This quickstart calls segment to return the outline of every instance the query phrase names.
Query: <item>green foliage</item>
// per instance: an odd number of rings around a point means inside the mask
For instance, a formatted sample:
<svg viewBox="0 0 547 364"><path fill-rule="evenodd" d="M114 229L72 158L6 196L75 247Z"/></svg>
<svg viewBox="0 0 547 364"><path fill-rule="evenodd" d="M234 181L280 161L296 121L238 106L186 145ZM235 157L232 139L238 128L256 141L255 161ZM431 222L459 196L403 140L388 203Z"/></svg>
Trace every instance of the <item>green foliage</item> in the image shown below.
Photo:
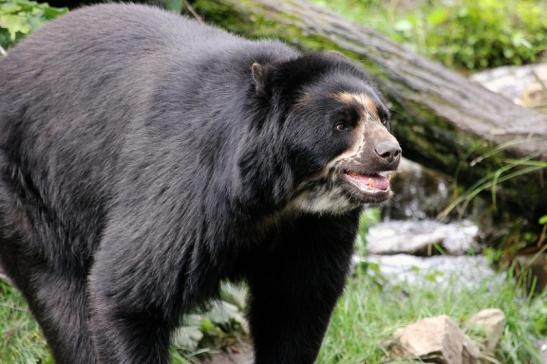
<svg viewBox="0 0 547 364"><path fill-rule="evenodd" d="M493 67L509 64L517 65L534 61L540 52L547 47L547 20L540 6L531 1L464 0L460 3L456 2L450 6L438 6L427 9L425 14L413 15L408 17L396 26L400 39L408 43L421 31L425 33L422 44L418 44L418 49L450 66L477 69Z"/></svg>
<svg viewBox="0 0 547 364"><path fill-rule="evenodd" d="M547 50L547 6L544 1L532 0L510 0L506 1L490 0L415 1L413 7L398 9L396 1L387 1L383 2L370 0L361 2L353 0L335 0L331 2L324 0L314 0L319 3L331 7L357 22L377 29L387 34L395 40L409 45L421 53L434 58L449 66L468 69L481 69L504 65L519 65L535 61L542 51Z"/></svg>
<svg viewBox="0 0 547 364"><path fill-rule="evenodd" d="M496 360L488 361L495 363L542 363L536 345L537 338L545 337L547 329L547 292L532 298L522 294L515 284L513 277L494 282L488 277L478 286L455 289L453 285L441 286L429 283L406 285L379 284L368 274L358 273L349 281L344 294L337 306L321 351L318 364L361 363L376 364L390 362L385 346L397 329L420 319L447 313L462 324L474 314L482 309L495 307L505 312L507 324L499 346L495 354ZM431 281L435 281L436 277L429 277Z"/></svg>
<svg viewBox="0 0 547 364"><path fill-rule="evenodd" d="M547 171L547 162L535 160L529 157L520 159L501 159L502 167L487 173L465 190L453 189L454 193L451 201L445 209L437 216L441 219L446 219L455 211L460 218L473 209L473 205L481 194L486 197L490 194L490 202L486 198L482 201L488 206L482 206L481 210L484 215L491 214L496 214L498 220L483 220L481 226L483 233L487 234L486 240L495 250L487 249L483 252L495 266L507 268L511 264L512 260L520 250L532 245L545 246L544 240L547 229L547 215L539 218L539 225L543 225L543 232L540 226L536 225L536 221L530 221L523 217L516 217L507 213L504 209L499 207L497 203L497 194L501 191L507 194L508 190L504 190L504 184L510 183L517 179L521 181L528 175L532 176ZM496 157L507 147L516 143L508 142L480 156L469 162L471 165L483 162ZM526 188L517 188L514 193L521 193Z"/></svg>
<svg viewBox="0 0 547 364"><path fill-rule="evenodd" d="M13 45L19 40L28 34L42 26L46 22L55 18L67 12L67 8L56 8L44 3L40 4L34 1L24 0L0 0L0 47L7 48Z"/></svg>
<svg viewBox="0 0 547 364"><path fill-rule="evenodd" d="M20 294L16 289L4 282L0 281L0 362L4 363L23 364L39 363L46 364L54 364L50 355L46 344L38 325L33 319L24 300Z"/></svg>
<svg viewBox="0 0 547 364"><path fill-rule="evenodd" d="M478 287L455 290L449 285L444 289L427 285L419 286L394 286L387 283L381 284L367 273L358 270L350 280L343 296L339 302L327 334L318 362L319 364L360 363L378 364L385 361L385 353L382 345L388 340L396 329L419 319L434 315L447 314L462 322L482 308L497 307L504 311L507 319L506 329L496 355L500 363L540 363L535 344L537 338L547 336L547 292L535 297L521 296L511 276L506 281L494 282L487 280ZM188 315L182 328L175 333L171 354L173 364L199 363L203 355L233 344L248 330L242 313L246 292L243 288L228 285L223 288L221 299L209 307L209 311ZM53 364L44 339L36 323L32 318L22 297L15 289L5 283L0 282L0 361L15 364L39 363Z"/></svg>
<svg viewBox="0 0 547 364"><path fill-rule="evenodd" d="M191 314L186 316L183 326L179 328L174 336L173 346L175 351L182 357L189 359L197 357L198 358L213 351L232 346L240 341L241 337L248 334L247 323L244 314L244 310L247 292L245 287L226 284L222 287L220 300L215 301L208 305L207 310L202 312Z"/></svg>
<svg viewBox="0 0 547 364"><path fill-rule="evenodd" d="M177 13L181 13L181 12L183 8L183 0L163 0L162 2L166 9L173 12Z"/></svg>
<svg viewBox="0 0 547 364"><path fill-rule="evenodd" d="M470 204L478 195L484 191L490 191L492 207L496 209L496 193L501 184L505 182L522 176L547 170L547 162L543 161L534 160L530 158L520 159L506 159L502 160L504 166L492 172L488 173L483 177L478 180L464 192L450 203L439 215L440 218L446 218L454 210L458 208L462 216ZM510 144L505 144L475 159L472 163L478 163L492 157Z"/></svg>
<svg viewBox="0 0 547 364"><path fill-rule="evenodd" d="M247 324L243 314L246 294L246 290L241 287L227 284L223 286L220 299L208 306L206 310L186 316L184 324L175 334L171 354L173 364L180 364L193 363L195 357L200 358L205 354L230 346L239 341L241 337L248 333ZM39 363L44 364L53 364L53 360L39 326L32 317L22 296L15 288L0 280L0 363L21 364Z"/></svg>
<svg viewBox="0 0 547 364"><path fill-rule="evenodd" d="M356 253L362 256L366 254L366 238L368 231L369 227L376 224L380 221L381 216L381 212L379 208L369 208L362 211L359 222L358 234L356 242Z"/></svg>

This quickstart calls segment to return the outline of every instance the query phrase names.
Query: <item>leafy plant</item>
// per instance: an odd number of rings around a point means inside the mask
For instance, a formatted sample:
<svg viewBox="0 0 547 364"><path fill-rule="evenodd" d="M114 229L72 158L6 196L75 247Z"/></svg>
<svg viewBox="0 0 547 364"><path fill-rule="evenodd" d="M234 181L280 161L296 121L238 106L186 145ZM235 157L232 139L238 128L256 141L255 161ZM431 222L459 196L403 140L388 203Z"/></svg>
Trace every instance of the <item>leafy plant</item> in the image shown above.
<svg viewBox="0 0 547 364"><path fill-rule="evenodd" d="M369 227L374 225L379 222L381 217L381 213L380 209L376 208L366 208L362 213L360 217L359 222L358 234L356 242L356 250L357 254L362 256L366 254L366 238L368 231Z"/></svg>
<svg viewBox="0 0 547 364"><path fill-rule="evenodd" d="M17 364L26 363L36 363L38 362L46 364L53 363L45 340L38 325L34 320L26 305L25 301L19 292L12 286L1 280L0 281L0 362Z"/></svg>
<svg viewBox="0 0 547 364"><path fill-rule="evenodd" d="M170 11L177 13L179 13L181 12L183 8L184 2L183 0L162 0L162 2L165 8Z"/></svg>
<svg viewBox="0 0 547 364"><path fill-rule="evenodd" d="M337 306L326 336L317 363L322 364L367 363L372 364L393 362L389 358L383 344L389 341L397 329L423 318L444 314L448 315L462 323L482 309L495 307L500 309L506 314L506 326L494 358L487 362L498 363L523 363L538 364L542 363L537 347L537 339L544 338L547 333L547 291L534 297L528 295L515 285L514 277L497 280L487 277L479 285L462 287L456 290L451 283L441 286L423 281L421 283L396 285L390 284L379 285L367 274L356 273L349 281L344 294ZM436 280L436 276L430 275L430 280ZM448 283L452 276L446 276Z"/></svg>
<svg viewBox="0 0 547 364"><path fill-rule="evenodd" d="M439 215L440 218L445 218L455 209L459 207L461 215L472 201L482 192L490 190L493 208L496 208L496 195L497 189L501 183L517 177L547 169L547 162L539 161L526 158L527 159L509 160L505 160L505 166L493 172L489 173L479 180L465 191L462 195L458 197L443 210Z"/></svg>
<svg viewBox="0 0 547 364"><path fill-rule="evenodd" d="M322 5L331 7L354 21L379 30L399 42L405 43L421 53L436 59L448 66L472 70L507 65L518 65L533 62L547 47L547 7L545 2L536 0L510 0L506 1L492 0L458 0L446 1L436 0L411 2L412 6L400 7L396 0L382 2L374 1L335 0L330 2L323 0L314 0Z"/></svg>
<svg viewBox="0 0 547 364"><path fill-rule="evenodd" d="M65 8L58 8L52 7L45 3L40 4L34 1L24 0L0 0L0 47L7 48L11 46L28 34L42 26L46 22L66 13L69 10Z"/></svg>
<svg viewBox="0 0 547 364"><path fill-rule="evenodd" d="M228 284L222 285L220 300L215 301L208 305L206 310L191 314L186 316L183 325L177 331L174 336L173 346L177 354L181 357L192 358L197 357L199 358L213 351L232 346L241 341L242 337L248 335L248 325L244 315L245 306L247 291L245 287Z"/></svg>
<svg viewBox="0 0 547 364"><path fill-rule="evenodd" d="M462 0L447 6L439 5L428 8L423 12L414 14L403 19L396 25L397 39L412 44L420 51L437 59L449 66L471 69L479 69L511 64L520 64L533 62L540 53L547 48L547 19L542 11L542 6L532 1ZM419 31L424 33L422 43L414 43Z"/></svg>
<svg viewBox="0 0 547 364"><path fill-rule="evenodd" d="M545 236L547 232L547 217L541 217L538 222L545 226L539 228L535 223L519 217L504 215L504 210L498 206L497 201L498 192L503 189L503 184L515 179L522 179L535 173L547 171L547 162L536 160L529 157L520 159L503 159L504 165L498 169L487 173L468 188L460 191L454 187L455 193L451 201L437 217L441 219L447 219L454 211L459 218L473 209L477 198L481 194L486 198L490 193L490 201L482 200L483 204L480 209L482 214L486 208L491 213L497 213L497 220L482 221L482 229L486 240L494 249L485 249L484 253L495 266L507 268L521 249L535 245L545 250ZM494 156L511 144L507 143L471 161L471 165L478 163Z"/></svg>

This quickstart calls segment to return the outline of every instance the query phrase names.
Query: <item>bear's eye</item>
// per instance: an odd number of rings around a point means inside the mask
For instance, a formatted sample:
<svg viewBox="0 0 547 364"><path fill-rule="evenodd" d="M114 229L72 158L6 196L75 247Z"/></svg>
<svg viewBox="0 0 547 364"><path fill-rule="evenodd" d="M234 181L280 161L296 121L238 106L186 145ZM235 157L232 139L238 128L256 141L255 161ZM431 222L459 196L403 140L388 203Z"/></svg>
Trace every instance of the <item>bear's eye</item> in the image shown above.
<svg viewBox="0 0 547 364"><path fill-rule="evenodd" d="M348 125L343 121L339 121L335 123L335 129L338 131L344 131L348 129Z"/></svg>

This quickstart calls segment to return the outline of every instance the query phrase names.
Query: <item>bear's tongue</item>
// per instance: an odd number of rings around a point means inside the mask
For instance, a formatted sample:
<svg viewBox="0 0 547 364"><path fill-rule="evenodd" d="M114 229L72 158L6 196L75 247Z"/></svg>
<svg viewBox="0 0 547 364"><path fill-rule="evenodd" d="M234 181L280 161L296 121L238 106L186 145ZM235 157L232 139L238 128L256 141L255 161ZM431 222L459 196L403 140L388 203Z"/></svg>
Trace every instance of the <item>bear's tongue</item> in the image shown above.
<svg viewBox="0 0 547 364"><path fill-rule="evenodd" d="M345 172L349 180L356 185L359 189L364 190L369 189L367 190L373 189L385 191L389 189L390 184L389 179L385 177L378 174L361 174L353 172Z"/></svg>

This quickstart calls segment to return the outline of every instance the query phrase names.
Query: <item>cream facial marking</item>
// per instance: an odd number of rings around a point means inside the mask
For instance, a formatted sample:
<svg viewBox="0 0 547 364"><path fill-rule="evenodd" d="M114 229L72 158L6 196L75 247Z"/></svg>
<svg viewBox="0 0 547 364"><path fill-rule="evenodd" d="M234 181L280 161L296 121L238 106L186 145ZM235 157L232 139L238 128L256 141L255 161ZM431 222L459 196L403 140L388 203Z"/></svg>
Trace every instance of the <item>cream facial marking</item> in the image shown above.
<svg viewBox="0 0 547 364"><path fill-rule="evenodd" d="M349 199L341 187L335 185L331 187L328 182L326 183L304 191L293 200L290 206L298 210L321 214L326 212L333 213L342 213L359 205Z"/></svg>
<svg viewBox="0 0 547 364"><path fill-rule="evenodd" d="M357 162L362 154L366 145L365 130L371 120L372 121L379 120L377 108L374 102L365 94L354 94L346 92L341 92L336 95L336 98L342 102L347 103L356 103L363 107L363 117L359 120L354 131L356 139L351 148L334 159L326 166L326 171L343 161L346 162Z"/></svg>
<svg viewBox="0 0 547 364"><path fill-rule="evenodd" d="M377 116L378 112L376 104L366 95L362 93L358 94L354 94L346 92L341 92L336 95L337 99L343 102L348 103L355 101L361 105L364 109L366 113L371 113Z"/></svg>
<svg viewBox="0 0 547 364"><path fill-rule="evenodd" d="M359 204L349 198L340 186L336 184L336 180L340 165L359 164L365 149L366 143L366 136L365 129L370 128L373 133L376 128L376 122L380 123L377 108L374 102L366 94L354 94L346 92L342 92L335 95L334 97L341 102L354 105L362 108L360 115L362 115L358 121L352 133L354 139L350 148L329 162L319 174L309 180L320 181L323 182L311 187L306 185L307 182L298 188L301 191L293 201L293 206L302 211L318 213L342 213L358 206ZM370 180L368 185L372 185L372 180Z"/></svg>

